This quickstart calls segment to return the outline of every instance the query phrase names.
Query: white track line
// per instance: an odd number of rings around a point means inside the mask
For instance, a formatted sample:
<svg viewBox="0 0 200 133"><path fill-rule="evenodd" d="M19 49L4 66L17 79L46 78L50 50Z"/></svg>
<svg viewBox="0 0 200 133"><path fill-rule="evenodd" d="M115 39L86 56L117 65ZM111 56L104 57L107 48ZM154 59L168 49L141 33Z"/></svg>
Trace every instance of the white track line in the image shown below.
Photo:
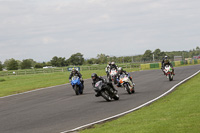
<svg viewBox="0 0 200 133"><path fill-rule="evenodd" d="M109 117L95 122L91 123L75 128L74 129L61 132L62 133L67 133L72 132L88 127L93 125L96 124L107 121L108 120L112 120L110 119L116 118L118 117L134 111L143 107L159 99L172 91L178 86L185 82L186 81L193 77L199 73L200 73L200 70L198 71L194 74L187 78L183 80L174 86L169 90L156 98L145 103L135 108L125 112Z"/></svg>

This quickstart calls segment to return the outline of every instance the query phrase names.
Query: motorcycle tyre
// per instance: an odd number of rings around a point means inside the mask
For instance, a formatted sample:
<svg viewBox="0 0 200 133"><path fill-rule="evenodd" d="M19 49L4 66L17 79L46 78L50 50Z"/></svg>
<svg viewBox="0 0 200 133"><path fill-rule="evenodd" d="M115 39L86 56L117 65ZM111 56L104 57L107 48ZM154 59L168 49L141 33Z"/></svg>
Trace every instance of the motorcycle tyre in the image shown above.
<svg viewBox="0 0 200 133"><path fill-rule="evenodd" d="M115 94L113 98L115 100L119 100L119 95L117 94Z"/></svg>
<svg viewBox="0 0 200 133"><path fill-rule="evenodd" d="M112 82L111 76L109 76L109 81Z"/></svg>
<svg viewBox="0 0 200 133"><path fill-rule="evenodd" d="M102 90L101 95L107 102L108 100L108 102L112 100L112 99L109 95L108 91L104 90L106 91L103 91Z"/></svg>
<svg viewBox="0 0 200 133"><path fill-rule="evenodd" d="M172 74L167 75L169 76L169 81L172 81L173 79L173 78Z"/></svg>
<svg viewBox="0 0 200 133"><path fill-rule="evenodd" d="M135 93L135 87L133 87L132 92L133 93Z"/></svg>
<svg viewBox="0 0 200 133"><path fill-rule="evenodd" d="M117 84L117 78L115 76L114 78L113 81L114 79L114 84Z"/></svg>
<svg viewBox="0 0 200 133"><path fill-rule="evenodd" d="M79 93L79 94L83 94L83 90L82 89Z"/></svg>
<svg viewBox="0 0 200 133"><path fill-rule="evenodd" d="M124 84L124 86L126 89L128 93L128 94L132 94L132 93L128 85L126 84Z"/></svg>
<svg viewBox="0 0 200 133"><path fill-rule="evenodd" d="M79 95L79 86L75 85L74 88L76 96L77 95Z"/></svg>

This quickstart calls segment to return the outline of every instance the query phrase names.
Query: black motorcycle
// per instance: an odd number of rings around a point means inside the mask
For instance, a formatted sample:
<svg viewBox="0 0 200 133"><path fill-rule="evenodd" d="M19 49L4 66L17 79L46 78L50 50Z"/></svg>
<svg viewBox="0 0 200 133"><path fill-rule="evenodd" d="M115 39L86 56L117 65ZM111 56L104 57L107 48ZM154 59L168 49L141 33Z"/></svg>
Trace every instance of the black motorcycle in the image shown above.
<svg viewBox="0 0 200 133"><path fill-rule="evenodd" d="M112 99L117 100L119 100L119 95L116 93L114 91L111 87L101 81L98 81L95 85L94 89L97 93L98 91L98 94L102 96L106 101L111 101Z"/></svg>

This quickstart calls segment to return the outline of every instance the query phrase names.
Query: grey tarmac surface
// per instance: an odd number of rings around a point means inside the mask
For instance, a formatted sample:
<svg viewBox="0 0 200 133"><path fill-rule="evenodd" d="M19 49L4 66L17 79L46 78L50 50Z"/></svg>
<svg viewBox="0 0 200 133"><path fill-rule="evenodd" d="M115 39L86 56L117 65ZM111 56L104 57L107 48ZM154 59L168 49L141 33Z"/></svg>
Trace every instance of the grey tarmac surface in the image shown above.
<svg viewBox="0 0 200 133"><path fill-rule="evenodd" d="M0 98L0 133L58 133L78 127L86 124L110 117L134 108L149 101L162 94L168 90L176 84L200 70L200 65L195 65L191 66L179 67L175 68L175 72L176 74L173 81L170 82L163 74L160 70L148 70L135 72L131 73L131 74L136 85L136 93L131 95L126 92L123 88L117 88L119 93L120 99L117 101L107 102L101 97L94 97L94 91L91 84L91 80L85 80L85 87L84 94L77 97L69 84L33 92L9 97L4 98Z"/></svg>

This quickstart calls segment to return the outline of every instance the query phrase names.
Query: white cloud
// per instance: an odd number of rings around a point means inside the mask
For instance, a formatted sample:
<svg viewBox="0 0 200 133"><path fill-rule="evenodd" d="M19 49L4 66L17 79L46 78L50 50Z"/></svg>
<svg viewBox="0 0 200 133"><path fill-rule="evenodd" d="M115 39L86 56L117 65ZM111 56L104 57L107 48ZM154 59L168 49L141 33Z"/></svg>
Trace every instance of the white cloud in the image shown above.
<svg viewBox="0 0 200 133"><path fill-rule="evenodd" d="M102 53L119 56L117 54L128 55L143 54L146 49L154 49L159 48L164 51L173 50L188 50L194 48L199 44L200 24L200 20L199 16L200 12L200 1L196 0L170 0L166 1L144 0L83 0L85 1L79 0L42 0L44 1L36 0L0 0L0 62L11 57L18 59L32 58L39 61L50 60L54 55L68 57L72 54L78 52L82 52L85 57L96 57L97 54ZM37 56L43 52L45 52L45 56ZM122 52L122 45L125 50ZM46 47L48 44L48 50Z"/></svg>

